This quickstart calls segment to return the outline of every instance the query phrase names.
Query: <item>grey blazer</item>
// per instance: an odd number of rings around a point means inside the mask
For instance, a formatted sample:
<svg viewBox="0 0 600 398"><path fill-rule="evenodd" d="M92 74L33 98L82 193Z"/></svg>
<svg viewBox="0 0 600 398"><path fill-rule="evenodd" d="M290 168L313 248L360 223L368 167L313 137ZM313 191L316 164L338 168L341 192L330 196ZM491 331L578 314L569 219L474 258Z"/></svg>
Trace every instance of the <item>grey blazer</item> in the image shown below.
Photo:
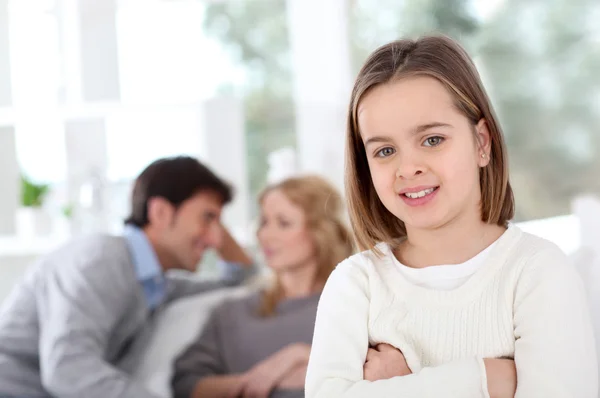
<svg viewBox="0 0 600 398"><path fill-rule="evenodd" d="M153 394L130 379L130 374L136 361L130 348L152 318L141 286L138 281L125 238L114 236L91 236L71 242L39 260L13 290L0 309L0 396L75 398L156 398ZM167 303L181 297L241 283L250 273L239 272L215 281L199 281L175 275L167 275Z"/></svg>

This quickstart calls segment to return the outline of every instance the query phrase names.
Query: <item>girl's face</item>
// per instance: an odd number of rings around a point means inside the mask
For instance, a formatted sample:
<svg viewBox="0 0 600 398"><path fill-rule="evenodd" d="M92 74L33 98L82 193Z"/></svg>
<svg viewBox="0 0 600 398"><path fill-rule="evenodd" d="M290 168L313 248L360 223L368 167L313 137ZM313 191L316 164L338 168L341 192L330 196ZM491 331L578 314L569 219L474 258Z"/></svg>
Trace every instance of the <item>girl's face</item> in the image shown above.
<svg viewBox="0 0 600 398"><path fill-rule="evenodd" d="M479 168L488 165L490 149L490 136L483 118L475 127L456 108L452 97L443 84L431 77L413 77L375 87L362 98L358 111L358 122L374 186L381 201L388 210L405 223L407 229L436 229L458 220L481 220L480 204L481 196L479 178Z"/></svg>

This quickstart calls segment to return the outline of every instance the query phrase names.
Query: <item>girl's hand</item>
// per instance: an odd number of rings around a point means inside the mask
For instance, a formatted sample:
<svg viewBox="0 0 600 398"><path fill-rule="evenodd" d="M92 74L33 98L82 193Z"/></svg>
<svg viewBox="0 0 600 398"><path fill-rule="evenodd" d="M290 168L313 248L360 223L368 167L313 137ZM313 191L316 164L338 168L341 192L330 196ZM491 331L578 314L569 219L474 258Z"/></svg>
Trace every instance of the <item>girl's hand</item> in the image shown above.
<svg viewBox="0 0 600 398"><path fill-rule="evenodd" d="M364 370L363 378L369 381L373 381L391 378L397 376L404 376L412 373L402 352L398 349L388 344L382 343L368 350L366 361L363 368Z"/></svg>
<svg viewBox="0 0 600 398"><path fill-rule="evenodd" d="M501 359L485 358L484 362L486 370L488 385L488 390L491 398L514 398L517 384L517 375L514 360L508 359Z"/></svg>

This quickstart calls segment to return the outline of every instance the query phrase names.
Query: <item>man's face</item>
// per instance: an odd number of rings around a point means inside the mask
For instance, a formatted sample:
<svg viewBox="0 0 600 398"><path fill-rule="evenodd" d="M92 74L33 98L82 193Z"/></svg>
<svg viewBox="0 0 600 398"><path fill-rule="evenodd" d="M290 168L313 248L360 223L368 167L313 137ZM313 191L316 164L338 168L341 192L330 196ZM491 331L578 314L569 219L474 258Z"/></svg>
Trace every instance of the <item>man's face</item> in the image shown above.
<svg viewBox="0 0 600 398"><path fill-rule="evenodd" d="M222 228L220 220L223 205L221 198L218 194L208 191L198 193L185 201L177 208L171 205L171 210L167 216L169 220L162 225L160 236L160 245L169 262L168 268L182 269L195 272L206 249L219 247L222 240Z"/></svg>

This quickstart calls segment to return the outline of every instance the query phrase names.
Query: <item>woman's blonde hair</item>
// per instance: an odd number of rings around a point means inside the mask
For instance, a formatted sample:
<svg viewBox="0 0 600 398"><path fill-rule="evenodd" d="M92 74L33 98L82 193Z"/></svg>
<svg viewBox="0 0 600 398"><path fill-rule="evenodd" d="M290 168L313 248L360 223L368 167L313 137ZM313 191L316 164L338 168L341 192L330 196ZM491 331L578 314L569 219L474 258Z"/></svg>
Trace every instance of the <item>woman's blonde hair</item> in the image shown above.
<svg viewBox="0 0 600 398"><path fill-rule="evenodd" d="M466 51L456 42L446 36L428 36L413 40L398 40L382 46L372 53L360 71L353 87L347 119L345 182L351 224L360 250L373 249L378 242L391 243L407 235L404 223L386 209L376 193L371 177L365 151L358 124L358 108L365 95L377 86L413 76L428 76L436 79L443 84L452 96L456 107L475 127L482 118L486 121L491 139L490 163L480 171L481 205L481 218L485 222L504 226L514 216L514 202L513 193L509 182L507 152L502 131L475 66Z"/></svg>
<svg viewBox="0 0 600 398"><path fill-rule="evenodd" d="M280 190L290 201L303 210L305 218L305 225L312 237L318 269L315 279L315 285L324 284L338 263L351 255L354 249L352 236L344 221L344 208L341 196L337 189L325 179L318 176L309 175L290 178L266 188L259 197L259 203L263 203L265 196L273 190ZM269 316L273 314L278 303L282 296L281 288L277 280L273 285L264 292L260 313L264 316Z"/></svg>

